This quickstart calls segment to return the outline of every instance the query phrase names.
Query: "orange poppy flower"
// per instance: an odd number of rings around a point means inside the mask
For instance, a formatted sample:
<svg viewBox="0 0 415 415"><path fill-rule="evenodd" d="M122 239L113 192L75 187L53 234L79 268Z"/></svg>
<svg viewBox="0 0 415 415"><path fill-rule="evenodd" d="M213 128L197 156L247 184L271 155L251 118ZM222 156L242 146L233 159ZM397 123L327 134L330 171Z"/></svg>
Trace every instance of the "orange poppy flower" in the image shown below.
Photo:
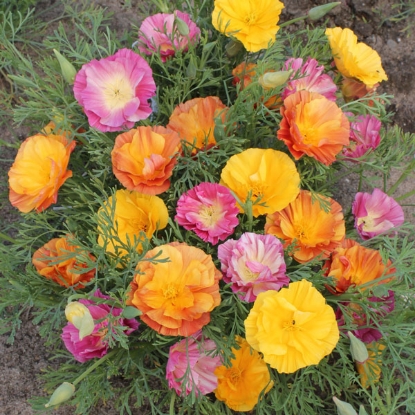
<svg viewBox="0 0 415 415"><path fill-rule="evenodd" d="M215 266L210 255L205 254L202 250L183 243L173 243L159 246L147 252L145 259L138 263L136 269L127 303L134 306L142 312L141 319L149 326L162 335L175 336L191 336L204 326L210 322L210 312L220 304L219 281L222 275ZM165 262L149 261L158 254L157 260L169 260Z"/></svg>
<svg viewBox="0 0 415 415"><path fill-rule="evenodd" d="M376 250L364 247L359 244L346 248L340 247L335 249L330 260L326 261L324 267L326 270L326 276L333 277L336 282L336 288L326 287L331 291L335 293L343 293L351 286L360 286L366 284L365 288L378 284L389 282L392 278L381 278L393 274L397 271L392 267L392 263L389 259L386 265L385 265L379 252Z"/></svg>
<svg viewBox="0 0 415 415"><path fill-rule="evenodd" d="M292 155L298 160L305 154L316 159L326 165L332 164L336 159L336 155L342 150L344 146L349 144L350 126L349 121L342 111L336 104L320 94L310 92L306 90L301 90L289 96L284 100L284 104L281 108L281 113L283 117L281 121L280 128L277 134L278 139L284 141Z"/></svg>
<svg viewBox="0 0 415 415"><path fill-rule="evenodd" d="M172 171L177 162L177 156L180 144L180 139L177 133L160 126L150 127L141 126L121 134L116 137L114 148L111 152L113 171L118 180L129 190L133 190L144 194L157 195L165 191L169 188Z"/></svg>
<svg viewBox="0 0 415 415"><path fill-rule="evenodd" d="M318 200L312 200L312 195L310 191L301 190L299 196L284 209L266 216L265 233L274 235L285 241L284 248L295 242L295 250L292 255L298 262L302 263L310 261L320 255L324 258L328 258L330 254L336 247L340 246L345 236L345 225L343 217L342 207L333 199L324 197L320 195L321 201L329 204L329 209L325 211Z"/></svg>
<svg viewBox="0 0 415 415"><path fill-rule="evenodd" d="M195 147L192 152L194 154L198 151L214 146L216 142L214 134L215 124L215 118L220 117L223 123L225 119L227 108L218 97L212 96L202 98L197 98L190 100L178 105L171 114L167 128L177 132L182 140L187 142Z"/></svg>
<svg viewBox="0 0 415 415"><path fill-rule="evenodd" d="M71 239L67 237L53 239L40 248L33 254L32 261L38 273L46 278L54 281L62 286L74 286L75 289L84 288L84 284L94 278L97 269L86 270L87 265L81 260L82 256L87 257L94 262L95 257L89 253L83 251L77 246L71 243ZM86 272L82 272L84 268Z"/></svg>

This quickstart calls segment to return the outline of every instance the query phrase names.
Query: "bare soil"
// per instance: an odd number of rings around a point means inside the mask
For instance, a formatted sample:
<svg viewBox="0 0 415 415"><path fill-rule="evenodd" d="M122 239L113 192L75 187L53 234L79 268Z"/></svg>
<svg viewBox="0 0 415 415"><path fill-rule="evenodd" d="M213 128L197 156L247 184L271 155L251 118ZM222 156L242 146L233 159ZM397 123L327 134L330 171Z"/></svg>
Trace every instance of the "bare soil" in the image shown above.
<svg viewBox="0 0 415 415"><path fill-rule="evenodd" d="M415 132L415 90L414 86L415 48L415 20L413 16L401 22L393 22L385 20L398 12L391 8L393 2L389 0L342 0L341 5L329 15L329 26L349 27L357 34L358 38L378 51L381 56L384 68L389 78L388 82L383 82L380 88L382 92L395 95L389 110L395 113L392 121L408 132ZM36 327L31 323L32 315L29 311L22 316L22 325L16 336L14 344L9 344L7 335L0 336L0 415L30 415L34 414L27 400L32 396L44 394L41 383L37 380L37 376L53 364ZM7 172L14 158L15 150L11 148L1 147L0 152L0 193L0 213L1 229L19 217L10 206L6 197L7 193ZM125 7L122 1L116 0L95 1L95 5L106 7L115 14L111 27L121 32L131 30L131 24L139 25L139 2L132 1L132 7ZM285 21L305 14L311 7L327 3L325 0L314 1L310 0L288 0L286 4L281 20ZM36 10L42 20L49 21L60 14L62 7L59 0L44 0L37 3ZM349 208L357 188L357 182L352 178L348 178L339 187L339 201L345 208ZM2 133L2 139L10 143L18 142L25 138L28 130L21 127L12 127ZM91 415L114 415L119 414L109 402L92 410ZM401 186L400 193L408 192L414 188L414 175ZM64 407L52 412L57 415L69 415L75 412L74 408ZM405 206L406 219L414 223L414 206ZM134 409L133 415L145 414L142 409ZM405 203L415 205L415 198ZM403 31L412 26L412 30Z"/></svg>

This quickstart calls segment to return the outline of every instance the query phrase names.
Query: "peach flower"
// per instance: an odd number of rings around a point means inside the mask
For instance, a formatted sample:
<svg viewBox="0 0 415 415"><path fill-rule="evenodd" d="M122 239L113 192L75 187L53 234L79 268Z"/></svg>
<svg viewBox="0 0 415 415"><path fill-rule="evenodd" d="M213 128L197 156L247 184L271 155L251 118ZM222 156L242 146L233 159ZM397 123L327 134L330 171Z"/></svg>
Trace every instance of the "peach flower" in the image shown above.
<svg viewBox="0 0 415 415"><path fill-rule="evenodd" d="M112 160L113 171L118 180L129 190L133 190L144 194L157 195L165 191L169 188L172 171L177 162L177 156L179 149L180 139L177 133L169 130L161 126L149 127L141 126L136 129L131 130L121 134L116 137L115 144L111 154Z"/></svg>
<svg viewBox="0 0 415 415"><path fill-rule="evenodd" d="M201 249L182 243L172 243L159 246L147 252L145 258L137 264L136 271L132 281L128 304L134 306L142 312L141 317L142 321L162 335L173 336L191 336L210 322L210 312L220 304L219 281L222 275L215 266L210 255L205 254ZM150 258L154 258L157 254L157 260L151 262Z"/></svg>

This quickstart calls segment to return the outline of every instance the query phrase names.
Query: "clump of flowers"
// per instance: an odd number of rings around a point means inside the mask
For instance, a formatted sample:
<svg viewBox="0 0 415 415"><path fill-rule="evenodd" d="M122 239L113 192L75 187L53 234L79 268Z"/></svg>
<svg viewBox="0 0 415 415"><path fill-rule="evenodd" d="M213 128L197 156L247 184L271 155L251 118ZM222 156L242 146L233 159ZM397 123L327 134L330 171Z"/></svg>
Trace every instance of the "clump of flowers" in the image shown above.
<svg viewBox="0 0 415 415"><path fill-rule="evenodd" d="M121 49L113 55L99 60L93 60L82 66L81 70L76 74L73 90L75 97L87 116L90 126L104 132L120 131L126 128L133 128L135 122L148 118L152 111L148 101L155 95L156 87L152 74L152 70L143 57L128 49Z"/></svg>
<svg viewBox="0 0 415 415"><path fill-rule="evenodd" d="M221 185L213 183L201 183L180 196L177 203L177 212L175 218L178 224L184 227L185 229L194 231L200 238L215 245L221 240L224 240L232 234L239 222L237 216L239 210L236 205L236 201L229 189Z"/></svg>
<svg viewBox="0 0 415 415"><path fill-rule="evenodd" d="M230 239L218 247L218 257L221 262L221 269L224 274L223 278L226 283L232 283L231 287L232 291L238 294L243 301L253 302L260 292L271 290L278 291L283 285L288 285L289 279L286 274L286 265L284 259L283 247L280 241L272 235L262 235L246 232L238 240Z"/></svg>

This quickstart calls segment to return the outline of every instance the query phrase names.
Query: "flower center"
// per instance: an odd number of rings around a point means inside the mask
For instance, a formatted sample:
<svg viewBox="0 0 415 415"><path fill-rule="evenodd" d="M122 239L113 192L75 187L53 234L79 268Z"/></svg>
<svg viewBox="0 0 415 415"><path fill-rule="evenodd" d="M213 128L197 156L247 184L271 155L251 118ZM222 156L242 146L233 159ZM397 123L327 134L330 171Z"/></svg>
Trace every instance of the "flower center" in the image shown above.
<svg viewBox="0 0 415 415"><path fill-rule="evenodd" d="M358 219L357 223L359 228L362 225L363 230L367 231L371 231L374 230L375 226L373 217L367 216L366 217L358 218Z"/></svg>
<svg viewBox="0 0 415 415"><path fill-rule="evenodd" d="M240 369L238 368L233 367L227 370L227 377L232 385L237 386L241 378L242 373Z"/></svg>
<svg viewBox="0 0 415 415"><path fill-rule="evenodd" d="M131 219L129 222L129 225L133 228L134 232L139 233L142 231L145 232L147 231L147 224L142 219L136 218L135 219Z"/></svg>
<svg viewBox="0 0 415 415"><path fill-rule="evenodd" d="M122 108L130 101L134 98L133 90L130 84L123 77L119 77L107 83L104 87L103 92L105 100L109 108L113 109L117 109Z"/></svg>
<svg viewBox="0 0 415 415"><path fill-rule="evenodd" d="M310 229L310 224L309 224L302 221L294 224L294 232L295 238L303 244L308 245L309 245Z"/></svg>
<svg viewBox="0 0 415 415"><path fill-rule="evenodd" d="M169 300L176 298L179 292L175 284L170 283L167 286L163 291L163 296L167 299L171 299Z"/></svg>
<svg viewBox="0 0 415 415"><path fill-rule="evenodd" d="M252 12L245 16L244 21L246 24L250 25L255 23L257 19L257 15L254 13Z"/></svg>
<svg viewBox="0 0 415 415"><path fill-rule="evenodd" d="M200 209L199 214L199 218L203 225L207 227L211 227L216 225L221 216L221 211L218 207L219 206L212 206L204 206Z"/></svg>
<svg viewBox="0 0 415 415"><path fill-rule="evenodd" d="M288 320L290 321L285 321L283 324L283 330L291 332L293 331L297 331L298 330L298 326L295 325L295 320Z"/></svg>
<svg viewBox="0 0 415 415"><path fill-rule="evenodd" d="M255 272L249 269L249 267L245 266L245 268L244 272L241 276L244 281L246 282L253 281L257 279L259 274L258 272Z"/></svg>

